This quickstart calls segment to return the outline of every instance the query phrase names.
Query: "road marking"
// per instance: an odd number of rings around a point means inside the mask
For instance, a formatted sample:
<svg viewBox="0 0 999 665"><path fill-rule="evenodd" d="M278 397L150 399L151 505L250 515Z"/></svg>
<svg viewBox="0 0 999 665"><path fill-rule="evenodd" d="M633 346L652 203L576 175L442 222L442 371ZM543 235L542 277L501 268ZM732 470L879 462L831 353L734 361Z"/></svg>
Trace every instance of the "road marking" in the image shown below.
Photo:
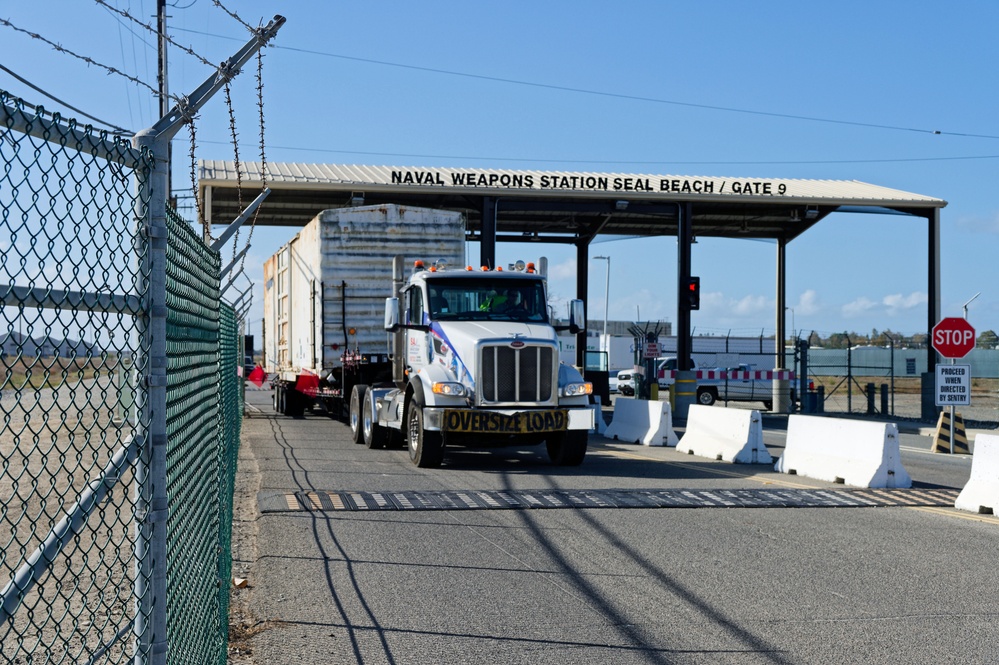
<svg viewBox="0 0 999 665"><path fill-rule="evenodd" d="M683 488L637 489L521 490L355 492L332 492L314 491L282 494L279 501L261 502L261 512L305 511L309 512L350 511L537 510L595 508L710 508L719 509L796 507L801 508L952 507L959 491L950 489L897 489L887 490L860 488L792 488L772 487L733 489L687 489Z"/></svg>
<svg viewBox="0 0 999 665"><path fill-rule="evenodd" d="M718 468L712 468L712 472L719 475L759 482L765 484L775 484L785 487L803 489L815 488L814 486L791 482L782 478L771 475L761 475L755 474L747 475ZM681 468L703 472L704 466L697 466L691 463L669 461L658 458L620 451L604 450L597 453L615 457L619 457L651 461ZM706 462L711 460L704 458Z"/></svg>

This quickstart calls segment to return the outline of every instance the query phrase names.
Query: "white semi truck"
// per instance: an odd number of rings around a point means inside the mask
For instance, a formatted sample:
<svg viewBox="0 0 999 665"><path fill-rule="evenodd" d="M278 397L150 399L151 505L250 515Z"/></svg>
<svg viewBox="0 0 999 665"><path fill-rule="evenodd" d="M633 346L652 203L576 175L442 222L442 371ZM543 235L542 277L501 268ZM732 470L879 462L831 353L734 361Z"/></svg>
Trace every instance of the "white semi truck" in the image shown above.
<svg viewBox="0 0 999 665"><path fill-rule="evenodd" d="M423 468L441 465L446 445L483 447L545 443L553 464L577 465L583 462L594 417L588 401L593 388L573 367L559 362L556 329L551 323L544 276L530 265L519 262L513 270L474 270L462 261L464 242L463 217L454 213L390 206L325 211L297 236L299 255L318 256L314 279L299 279L314 317L304 354L287 347L285 357L299 359L285 365L275 383L275 407L290 415L300 415L306 407L324 406L333 415L347 415L354 441L375 449L404 441L413 463ZM571 302L569 332L580 332L585 321L582 301ZM335 296L357 292L365 307ZM308 288L315 281L340 285L340 289ZM280 331L280 307L273 307L275 329ZM279 333L274 338L279 353L286 338ZM265 265L265 329L268 278ZM362 242L358 232L363 229L370 237ZM376 318L380 336L371 334ZM352 264L364 274L349 274ZM321 349L310 340L323 338ZM406 264L414 266L407 277ZM377 297L377 316L372 306Z"/></svg>

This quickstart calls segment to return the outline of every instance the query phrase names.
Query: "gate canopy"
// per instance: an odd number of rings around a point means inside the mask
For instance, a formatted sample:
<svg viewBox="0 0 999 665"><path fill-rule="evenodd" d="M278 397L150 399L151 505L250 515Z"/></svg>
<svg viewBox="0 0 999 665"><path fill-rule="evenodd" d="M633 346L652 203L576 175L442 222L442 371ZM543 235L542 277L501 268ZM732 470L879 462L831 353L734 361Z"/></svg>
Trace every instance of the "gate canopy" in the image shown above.
<svg viewBox="0 0 999 665"><path fill-rule="evenodd" d="M677 211L679 202L692 202L692 232L697 236L793 239L833 211L862 212L890 211L927 217L930 210L945 207L944 200L851 180L808 180L575 172L520 171L470 168L404 167L284 163L267 163L266 184L272 191L255 218L258 225L303 226L322 209L388 203L458 210L466 214L469 233L481 233L485 198L495 214L497 240L541 239L571 243L600 234L636 236L677 235ZM237 185L248 191L261 189L260 162L243 163L238 183L233 161L201 161L198 191L208 223L226 225L239 215ZM515 233L519 238L503 237Z"/></svg>
<svg viewBox="0 0 999 665"><path fill-rule="evenodd" d="M455 168L268 163L263 178L259 161L243 163L238 179L233 161L201 161L198 199L207 224L227 225L240 215L239 200L247 201L265 182L272 192L258 210L256 225L303 226L324 209L389 203L460 211L466 215L466 239L480 242L480 265L495 266L496 243L534 241L575 244L577 255L576 297L586 300L589 244L598 236L677 236L677 310L676 325L678 369L690 369L690 303L682 289L691 279L691 243L698 237L774 239L777 245L775 326L777 339L785 339L785 253L787 244L833 212L901 214L926 222L928 281L927 335L940 317L939 221L945 200L852 180L817 180ZM584 365L584 339L577 344L577 364ZM935 371L936 354L928 350L928 371ZM924 413L932 418L932 400L924 400ZM782 351L775 362L783 364Z"/></svg>

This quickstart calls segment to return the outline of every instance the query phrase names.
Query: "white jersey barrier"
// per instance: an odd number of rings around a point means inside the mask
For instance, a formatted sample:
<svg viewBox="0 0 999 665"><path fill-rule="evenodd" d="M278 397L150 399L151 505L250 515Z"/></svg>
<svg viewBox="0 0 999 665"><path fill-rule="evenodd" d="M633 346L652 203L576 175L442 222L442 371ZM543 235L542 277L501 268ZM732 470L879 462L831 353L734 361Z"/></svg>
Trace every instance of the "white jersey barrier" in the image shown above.
<svg viewBox="0 0 999 665"><path fill-rule="evenodd" d="M844 483L852 486L876 488L910 488L912 483L911 477L901 463L897 425L893 423L879 423L798 415L788 417L788 426L785 451L774 467L777 472L792 473L830 482Z"/></svg>
<svg viewBox="0 0 999 665"><path fill-rule="evenodd" d="M672 425L672 416L669 403L618 397L615 401L612 421L605 431L604 436L617 440L639 443L648 446L677 446L678 439Z"/></svg>
<svg viewBox="0 0 999 665"><path fill-rule="evenodd" d="M602 405L600 396L595 396L595 400L594 403L590 404L590 408L594 413L594 429L590 432L603 435L606 430L607 426L603 416Z"/></svg>
<svg viewBox="0 0 999 665"><path fill-rule="evenodd" d="M955 505L957 509L979 513L992 511L999 514L999 436L991 434L978 434L975 438L970 478L956 500Z"/></svg>
<svg viewBox="0 0 999 665"><path fill-rule="evenodd" d="M733 409L717 406L706 406L696 404L689 406L686 430L677 447L677 451L734 463L753 464L773 464L773 459L763 441L762 420L759 410Z"/></svg>

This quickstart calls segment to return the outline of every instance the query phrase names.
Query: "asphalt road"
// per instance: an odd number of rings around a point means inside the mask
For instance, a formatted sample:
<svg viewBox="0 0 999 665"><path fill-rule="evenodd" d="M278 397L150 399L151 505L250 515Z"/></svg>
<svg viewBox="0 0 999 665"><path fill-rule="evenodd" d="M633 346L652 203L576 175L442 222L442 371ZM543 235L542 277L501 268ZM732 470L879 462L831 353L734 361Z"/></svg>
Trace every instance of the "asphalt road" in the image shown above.
<svg viewBox="0 0 999 665"><path fill-rule="evenodd" d="M999 659L999 568L995 564L999 518L956 511L946 505L969 478L970 458L928 454L929 437L902 435L903 461L926 505L859 507L791 507L796 497L847 497L845 487L777 473L769 465L734 465L592 436L587 460L578 468L551 467L542 449L449 452L443 469L414 468L405 450L370 450L351 443L347 426L315 414L294 420L271 412L269 391L249 391L238 477L234 539L234 573L249 583L234 593L231 662L282 665L348 663L987 663ZM792 498L782 507L723 507L730 496ZM765 441L776 459L783 447L779 421L766 428ZM586 507L603 501L608 505L659 501L659 507ZM434 510L414 510L407 501L436 501ZM533 501L564 507L523 508Z"/></svg>

